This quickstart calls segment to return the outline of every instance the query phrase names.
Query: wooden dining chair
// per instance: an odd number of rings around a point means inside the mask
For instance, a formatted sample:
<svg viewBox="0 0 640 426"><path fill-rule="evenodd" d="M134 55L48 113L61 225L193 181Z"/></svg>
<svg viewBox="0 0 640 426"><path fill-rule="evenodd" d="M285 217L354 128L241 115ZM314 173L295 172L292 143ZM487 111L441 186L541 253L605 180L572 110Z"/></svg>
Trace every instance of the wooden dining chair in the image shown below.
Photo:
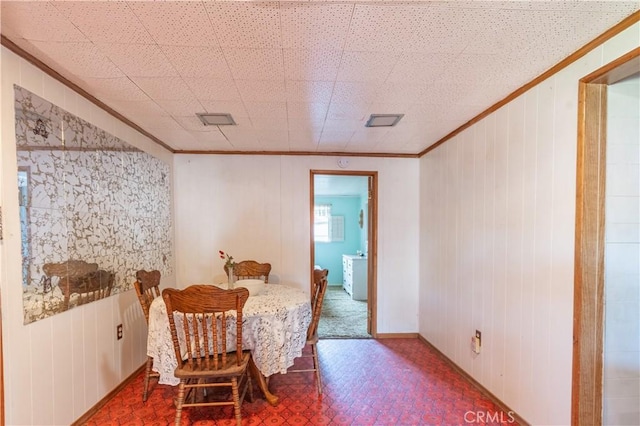
<svg viewBox="0 0 640 426"><path fill-rule="evenodd" d="M307 338L302 358L312 358L313 368L288 370L288 373L315 372L318 396L322 394L322 383L317 348L317 343L319 339L317 332L324 298L328 284L328 275L329 271L326 268L321 270L314 270L313 274L314 276L312 285L311 298L312 319L307 332ZM304 351L309 346L311 353L305 355Z"/></svg>
<svg viewBox="0 0 640 426"><path fill-rule="evenodd" d="M134 287L144 315L148 325L149 321L149 309L151 304L155 298L161 295L159 286L161 274L158 270L148 271L144 270L136 271L136 280L134 283ZM143 394L143 401L146 402L148 395L148 391L150 378L158 378L159 374L152 371L153 357L147 356L145 371Z"/></svg>
<svg viewBox="0 0 640 426"><path fill-rule="evenodd" d="M233 405L237 425L241 426L241 405L248 390L250 400L253 400L251 381L248 366L251 356L249 350L243 350L242 342L243 308L249 296L248 290L242 287L226 290L210 285L192 285L183 290L171 289L163 289L162 296L165 302L173 344L178 365L174 373L176 378L180 379L176 404L175 426L179 426L183 407L200 406L218 406ZM232 397L225 400L211 400L213 395L206 394L199 401L196 394L197 389L228 387ZM191 403L185 402L186 391L193 393ZM235 335L235 342L227 337Z"/></svg>
<svg viewBox="0 0 640 426"><path fill-rule="evenodd" d="M268 283L269 276L271 269L271 263L260 263L253 260L246 260L244 261L237 262L233 268L233 272L236 280L243 279L263 279L265 283ZM224 269L226 274L229 274L228 268L225 264Z"/></svg>

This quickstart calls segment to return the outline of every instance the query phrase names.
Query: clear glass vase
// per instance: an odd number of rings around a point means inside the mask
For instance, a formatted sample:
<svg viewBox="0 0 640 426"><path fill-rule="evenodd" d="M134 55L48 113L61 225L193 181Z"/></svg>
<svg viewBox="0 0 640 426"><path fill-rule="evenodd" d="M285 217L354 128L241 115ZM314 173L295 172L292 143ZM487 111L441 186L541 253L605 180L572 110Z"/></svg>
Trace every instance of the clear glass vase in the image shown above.
<svg viewBox="0 0 640 426"><path fill-rule="evenodd" d="M234 277L234 270L233 266L228 266L228 289L233 289L235 280Z"/></svg>

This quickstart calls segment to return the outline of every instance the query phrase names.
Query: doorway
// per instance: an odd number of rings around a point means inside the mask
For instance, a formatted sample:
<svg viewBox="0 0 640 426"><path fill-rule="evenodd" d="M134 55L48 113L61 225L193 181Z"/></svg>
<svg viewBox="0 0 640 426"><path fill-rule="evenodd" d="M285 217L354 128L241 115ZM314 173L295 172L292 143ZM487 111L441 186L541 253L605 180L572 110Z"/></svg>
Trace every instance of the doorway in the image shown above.
<svg viewBox="0 0 640 426"><path fill-rule="evenodd" d="M323 307L319 331L320 337L335 338L364 338L375 337L376 329L375 307L376 298L377 184L377 172L355 171L332 171L310 170L310 204L311 236L310 240L311 268L329 269L329 286ZM350 321L342 319L350 315L354 318Z"/></svg>
<svg viewBox="0 0 640 426"><path fill-rule="evenodd" d="M617 340L622 340L625 346L632 338L637 347L639 335L633 332L619 333L608 329L612 317L605 310L605 306L613 313L608 294L617 267L632 265L633 262L619 262L610 262L616 257L609 249L612 240L608 231L605 237L605 226L612 225L607 216L620 216L621 207L625 211L623 199L612 203L607 197L618 194L607 177L617 164L606 158L615 139L609 140L608 123L614 118L608 115L609 90L613 85L629 78L638 80L640 65L640 47L580 80L579 90L578 145L577 180L574 303L574 335L572 385L572 424L587 424L620 423L621 415L629 419L640 418L637 401L634 405L635 411L621 412L606 404L606 390L618 393L624 386L616 388L614 381L609 380L607 387L603 384L615 374L625 373L637 381L638 368L636 363L633 371L623 371L616 366L616 357L607 360L609 354L619 349ZM633 83L635 103L637 109L639 96L638 83ZM631 304L627 307L637 316L640 303ZM636 349L625 353L637 359L639 353ZM629 247L640 244L639 238L634 242L630 241L625 244ZM635 131L640 113L636 108L635 117ZM637 399L637 395L630 394L628 399ZM640 275L631 273L637 281ZM635 134L624 131L617 134ZM633 201L628 205L634 210ZM632 420L628 424L638 424ZM637 226L637 210L635 212Z"/></svg>

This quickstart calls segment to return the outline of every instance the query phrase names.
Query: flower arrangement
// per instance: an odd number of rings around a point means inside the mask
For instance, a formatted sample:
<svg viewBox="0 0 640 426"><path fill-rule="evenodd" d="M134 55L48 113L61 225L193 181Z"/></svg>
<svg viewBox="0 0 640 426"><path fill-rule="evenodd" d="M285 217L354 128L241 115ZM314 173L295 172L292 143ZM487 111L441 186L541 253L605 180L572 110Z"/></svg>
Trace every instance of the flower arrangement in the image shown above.
<svg viewBox="0 0 640 426"><path fill-rule="evenodd" d="M235 266L235 262L233 259L233 257L221 250L219 250L219 255L221 259L225 260L225 265L227 268L231 268Z"/></svg>

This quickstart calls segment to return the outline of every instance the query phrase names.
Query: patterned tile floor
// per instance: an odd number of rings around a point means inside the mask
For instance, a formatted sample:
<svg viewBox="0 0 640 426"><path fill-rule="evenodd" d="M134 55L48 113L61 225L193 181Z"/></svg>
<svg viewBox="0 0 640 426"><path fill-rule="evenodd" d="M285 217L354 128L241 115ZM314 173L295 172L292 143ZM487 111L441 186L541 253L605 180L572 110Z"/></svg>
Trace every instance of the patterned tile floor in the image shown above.
<svg viewBox="0 0 640 426"><path fill-rule="evenodd" d="M318 346L323 379L323 396L317 397L313 373L302 373L272 376L269 387L281 400L276 407L269 406L256 389L253 402L245 401L242 407L243 425L457 425L516 424L508 413L504 413L463 377L456 372L433 351L418 339L340 339L319 341ZM121 391L86 423L91 426L118 425L173 425L175 411L173 400L176 388L152 382L151 393L147 402L142 402L142 373ZM219 408L184 408L182 419L182 425L235 425L231 407ZM299 362L311 361L306 357Z"/></svg>

